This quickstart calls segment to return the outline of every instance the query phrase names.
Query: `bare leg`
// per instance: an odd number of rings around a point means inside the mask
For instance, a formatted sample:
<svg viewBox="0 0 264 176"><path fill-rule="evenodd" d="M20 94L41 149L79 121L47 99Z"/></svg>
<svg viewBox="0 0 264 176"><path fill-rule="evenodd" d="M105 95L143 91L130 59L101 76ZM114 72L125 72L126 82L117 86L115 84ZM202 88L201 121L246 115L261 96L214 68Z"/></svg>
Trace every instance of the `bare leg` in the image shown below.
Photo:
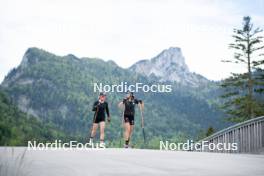
<svg viewBox="0 0 264 176"><path fill-rule="evenodd" d="M130 125L127 121L125 124L124 122L124 126L125 130L124 133L124 137L125 141L129 140L130 132Z"/></svg>
<svg viewBox="0 0 264 176"><path fill-rule="evenodd" d="M130 128L129 139L131 139L134 127L134 125L130 125Z"/></svg>
<svg viewBox="0 0 264 176"><path fill-rule="evenodd" d="M128 122L124 123L125 130L124 133L125 144L125 148L128 148L129 144L130 137L131 125L130 126L129 122Z"/></svg>
<svg viewBox="0 0 264 176"><path fill-rule="evenodd" d="M92 131L91 134L91 138L92 138L96 135L97 127L98 129L98 124L97 123L93 123Z"/></svg>
<svg viewBox="0 0 264 176"><path fill-rule="evenodd" d="M105 122L100 122L100 141L104 141L105 133L104 135L105 126Z"/></svg>

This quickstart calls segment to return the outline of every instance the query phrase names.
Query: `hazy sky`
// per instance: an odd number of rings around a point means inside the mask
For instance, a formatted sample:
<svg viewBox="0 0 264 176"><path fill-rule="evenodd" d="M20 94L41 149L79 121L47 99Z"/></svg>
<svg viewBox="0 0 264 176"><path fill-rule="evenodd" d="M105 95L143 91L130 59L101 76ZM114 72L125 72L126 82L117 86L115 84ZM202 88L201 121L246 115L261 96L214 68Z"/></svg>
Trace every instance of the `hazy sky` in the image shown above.
<svg viewBox="0 0 264 176"><path fill-rule="evenodd" d="M64 55L71 53L79 57L97 57L107 60L113 60L122 67L128 67L140 59L149 59L157 55L163 50L172 46L181 48L185 57L190 70L203 75L210 79L218 80L227 77L231 71L242 71L246 68L242 68L232 65L227 65L219 61L233 56L227 47L231 40L232 28L241 26L243 16L250 15L257 26L264 28L264 0L144 0L41 0L0 0L0 82L11 68L18 66L24 53L28 47L38 47L59 55Z"/></svg>

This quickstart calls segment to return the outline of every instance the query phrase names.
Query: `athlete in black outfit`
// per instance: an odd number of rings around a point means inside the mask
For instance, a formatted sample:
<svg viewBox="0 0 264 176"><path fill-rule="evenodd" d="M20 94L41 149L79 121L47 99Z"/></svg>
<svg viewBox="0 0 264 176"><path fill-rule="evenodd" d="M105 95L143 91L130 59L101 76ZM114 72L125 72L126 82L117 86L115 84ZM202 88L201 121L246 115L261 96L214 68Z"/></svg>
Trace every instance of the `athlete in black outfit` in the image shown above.
<svg viewBox="0 0 264 176"><path fill-rule="evenodd" d="M104 138L105 120L105 111L107 114L108 119L107 117L108 122L110 122L110 115L108 105L109 104L105 101L106 97L105 93L100 93L98 101L96 101L93 105L92 111L95 111L93 121L93 125L90 139L90 143L92 143L93 138L96 134L97 129L99 123L100 129L100 146L104 145Z"/></svg>
<svg viewBox="0 0 264 176"><path fill-rule="evenodd" d="M140 104L138 105L143 106L143 104L142 100L135 99L132 92L128 92L126 97L123 101L119 103L119 107L122 107L123 105L124 111L124 126L125 130L124 134L125 144L125 148L128 148L129 146L129 142L132 135L132 134L134 127L134 123L135 109L135 105Z"/></svg>

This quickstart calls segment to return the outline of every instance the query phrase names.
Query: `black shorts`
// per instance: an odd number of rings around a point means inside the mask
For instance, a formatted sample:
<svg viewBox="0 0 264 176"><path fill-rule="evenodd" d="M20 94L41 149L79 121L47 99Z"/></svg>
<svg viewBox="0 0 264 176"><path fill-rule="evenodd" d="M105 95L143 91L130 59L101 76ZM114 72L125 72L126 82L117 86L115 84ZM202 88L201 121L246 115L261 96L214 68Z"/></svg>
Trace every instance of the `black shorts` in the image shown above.
<svg viewBox="0 0 264 176"><path fill-rule="evenodd" d="M105 122L105 117L101 117L99 116L95 119L93 119L93 123L96 123Z"/></svg>
<svg viewBox="0 0 264 176"><path fill-rule="evenodd" d="M134 125L134 115L124 115L124 119L125 123L129 123L130 125Z"/></svg>

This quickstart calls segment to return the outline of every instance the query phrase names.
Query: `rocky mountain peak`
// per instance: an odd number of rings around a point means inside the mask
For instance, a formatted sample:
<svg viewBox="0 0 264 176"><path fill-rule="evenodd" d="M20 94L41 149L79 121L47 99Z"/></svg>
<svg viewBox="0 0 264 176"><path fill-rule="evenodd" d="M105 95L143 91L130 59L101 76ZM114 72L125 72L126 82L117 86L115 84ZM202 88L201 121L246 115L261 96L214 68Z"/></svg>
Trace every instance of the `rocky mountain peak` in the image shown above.
<svg viewBox="0 0 264 176"><path fill-rule="evenodd" d="M35 47L30 47L32 48L28 48L24 55L20 64L20 66L22 69L27 67L31 65L33 65L37 63L42 59L46 59L46 55L49 54L51 55L52 54L46 51Z"/></svg>
<svg viewBox="0 0 264 176"><path fill-rule="evenodd" d="M184 70L189 71L189 69L185 62L185 59L182 53L181 48L175 47L171 47L168 49L163 50L160 54L153 58L151 60L152 63L155 63L163 67L166 66L168 67L166 68L170 68L170 66L175 67L179 67Z"/></svg>
<svg viewBox="0 0 264 176"><path fill-rule="evenodd" d="M157 77L161 82L168 81L181 83L187 85L193 86L197 86L202 82L207 82L208 80L200 75L190 72L188 67L185 62L185 59L182 53L181 48L175 47L170 47L170 48L163 50L161 53L149 60L142 60L136 63L130 67L130 70L144 75L149 76L153 75Z"/></svg>

